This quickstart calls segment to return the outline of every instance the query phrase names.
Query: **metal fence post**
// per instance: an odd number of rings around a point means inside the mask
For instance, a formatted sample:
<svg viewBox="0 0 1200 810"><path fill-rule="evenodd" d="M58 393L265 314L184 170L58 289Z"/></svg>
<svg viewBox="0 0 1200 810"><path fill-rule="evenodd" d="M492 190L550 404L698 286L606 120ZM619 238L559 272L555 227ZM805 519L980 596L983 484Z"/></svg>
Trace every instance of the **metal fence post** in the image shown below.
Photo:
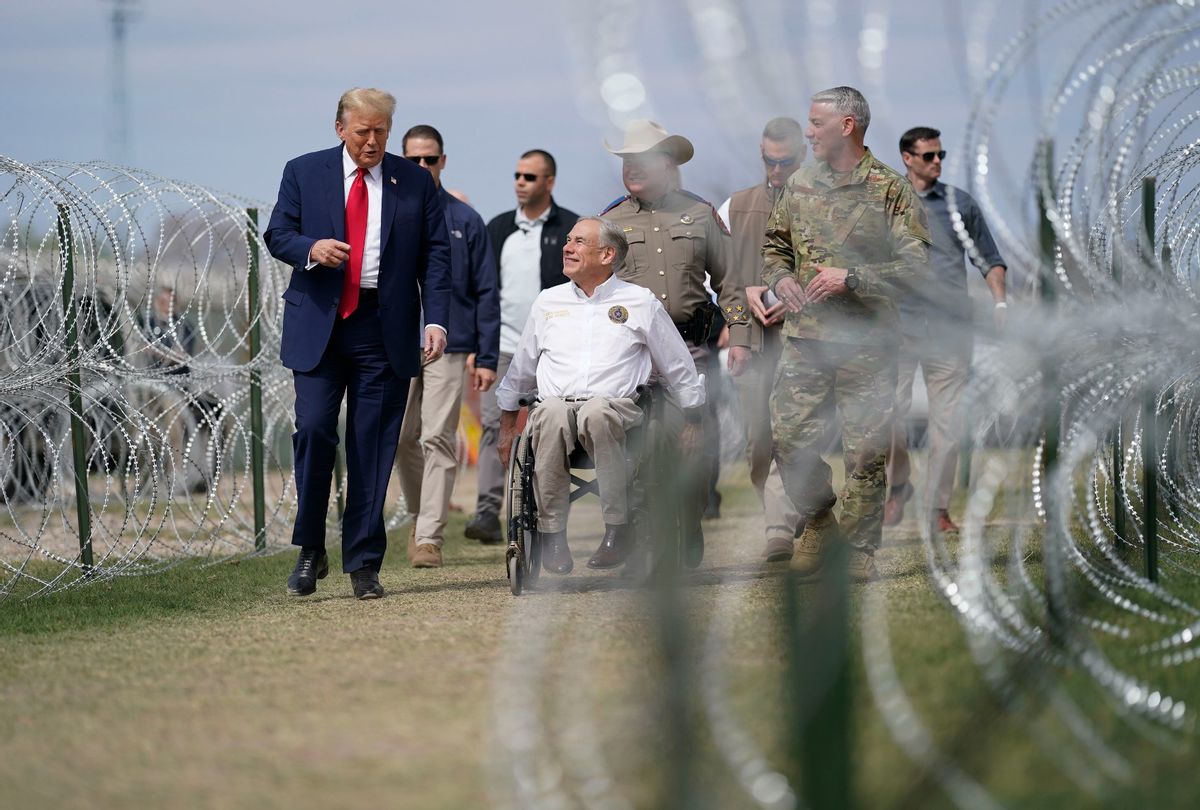
<svg viewBox="0 0 1200 810"><path fill-rule="evenodd" d="M248 281L248 302L250 369L250 453L254 516L254 542L256 550L262 550L266 547L265 526L265 444L262 403L262 388L261 373L257 365L261 347L261 329L260 325L261 309L259 278L258 214L257 208L247 208L247 238L249 250Z"/></svg>
<svg viewBox="0 0 1200 810"><path fill-rule="evenodd" d="M1149 387L1143 392L1142 405L1142 430L1141 459L1143 470L1143 516L1146 577L1155 583L1158 579L1157 495L1158 487L1157 450L1158 443L1155 392ZM1152 268L1154 261L1156 177L1144 177L1142 189L1143 238L1142 253L1148 271Z"/></svg>
<svg viewBox="0 0 1200 810"><path fill-rule="evenodd" d="M90 575L94 566L86 453L86 437L82 416L83 409L78 330L78 308L74 293L74 249L69 206L58 203L58 238L63 265L62 296L67 364L66 378L71 430L80 554L85 573Z"/></svg>
<svg viewBox="0 0 1200 810"><path fill-rule="evenodd" d="M1059 526L1058 503L1049 486L1057 471L1062 411L1056 361L1048 352L1044 352L1041 364L1043 384L1043 459L1046 520L1043 536L1043 556L1045 569L1048 633L1053 644L1062 645L1065 641L1067 622L1067 609L1063 602L1066 595L1060 585L1066 577L1066 564L1059 544L1053 540ZM1058 284L1055 274L1057 251L1057 239L1047 203L1047 192L1053 198L1053 142L1046 140L1041 145L1047 190L1039 186L1037 196L1040 223L1039 240L1041 258L1039 293L1045 317L1049 317L1057 306Z"/></svg>

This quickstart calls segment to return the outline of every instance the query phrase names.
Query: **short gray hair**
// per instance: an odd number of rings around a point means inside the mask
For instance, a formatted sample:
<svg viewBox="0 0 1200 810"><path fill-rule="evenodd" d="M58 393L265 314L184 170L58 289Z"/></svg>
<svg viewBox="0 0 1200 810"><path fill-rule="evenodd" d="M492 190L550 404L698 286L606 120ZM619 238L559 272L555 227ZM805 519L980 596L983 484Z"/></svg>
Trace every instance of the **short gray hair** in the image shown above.
<svg viewBox="0 0 1200 810"><path fill-rule="evenodd" d="M869 106L864 96L857 89L847 86L840 86L820 91L810 98L813 103L829 103L839 115L847 116L853 118L859 131L864 134L869 126L871 117Z"/></svg>
<svg viewBox="0 0 1200 810"><path fill-rule="evenodd" d="M628 253L629 245L622 228L611 220L596 216L587 216L579 218L576 222L593 221L599 224L599 242L601 247L609 247L614 249L616 255L613 267L614 272L620 269L623 265Z"/></svg>
<svg viewBox="0 0 1200 810"><path fill-rule="evenodd" d="M339 100L336 120L345 123L345 112L352 111L373 113L386 117L390 129L397 101L393 95L385 91L374 88L352 88L344 93Z"/></svg>

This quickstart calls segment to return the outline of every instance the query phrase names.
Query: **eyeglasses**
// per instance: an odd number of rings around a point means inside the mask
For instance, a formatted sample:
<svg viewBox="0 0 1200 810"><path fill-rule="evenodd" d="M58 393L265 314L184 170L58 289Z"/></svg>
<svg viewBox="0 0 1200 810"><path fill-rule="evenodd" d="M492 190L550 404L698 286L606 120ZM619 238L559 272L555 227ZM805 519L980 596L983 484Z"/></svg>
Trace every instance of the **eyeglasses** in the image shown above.
<svg viewBox="0 0 1200 810"><path fill-rule="evenodd" d="M519 180L523 179L527 182L535 182L539 177L539 175L530 173L514 172L514 180Z"/></svg>
<svg viewBox="0 0 1200 810"><path fill-rule="evenodd" d="M917 153L909 150L908 153L921 158L926 163L932 162L935 157L941 160L944 160L947 153L945 150L933 151L921 153Z"/></svg>
<svg viewBox="0 0 1200 810"><path fill-rule="evenodd" d="M419 165L423 163L426 166L432 167L438 163L441 159L443 155L415 155L413 156L406 156L407 159L412 162Z"/></svg>
<svg viewBox="0 0 1200 810"><path fill-rule="evenodd" d="M762 159L764 164L769 167L789 167L796 163L797 157L793 156L787 158L777 159L770 158L763 154Z"/></svg>

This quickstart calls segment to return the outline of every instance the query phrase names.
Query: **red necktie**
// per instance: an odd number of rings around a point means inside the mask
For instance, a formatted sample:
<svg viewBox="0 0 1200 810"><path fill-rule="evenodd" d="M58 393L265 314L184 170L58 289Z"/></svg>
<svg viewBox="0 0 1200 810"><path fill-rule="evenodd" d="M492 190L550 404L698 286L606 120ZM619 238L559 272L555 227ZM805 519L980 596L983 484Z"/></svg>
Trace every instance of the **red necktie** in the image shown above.
<svg viewBox="0 0 1200 810"><path fill-rule="evenodd" d="M342 293L338 311L341 318L346 318L356 310L358 303L363 259L365 247L368 215L368 197L364 177L364 169L358 168L347 199L345 209L345 235L347 243L351 246L344 278Z"/></svg>

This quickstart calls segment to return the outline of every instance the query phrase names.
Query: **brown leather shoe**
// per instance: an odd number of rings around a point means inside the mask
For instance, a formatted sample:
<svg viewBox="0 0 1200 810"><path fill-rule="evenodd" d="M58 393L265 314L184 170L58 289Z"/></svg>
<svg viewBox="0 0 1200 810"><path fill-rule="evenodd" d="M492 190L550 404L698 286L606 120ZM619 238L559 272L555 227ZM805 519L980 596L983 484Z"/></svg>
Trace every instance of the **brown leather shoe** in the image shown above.
<svg viewBox="0 0 1200 810"><path fill-rule="evenodd" d="M603 538L597 550L587 562L587 566L592 569L608 569L618 567L626 561L633 547L631 527L627 524L614 525L606 524Z"/></svg>
<svg viewBox="0 0 1200 810"><path fill-rule="evenodd" d="M439 568L443 566L442 550L439 546L429 543L423 543L416 546L416 550L412 558L412 567L417 568Z"/></svg>
<svg viewBox="0 0 1200 810"><path fill-rule="evenodd" d="M783 562L787 562L792 558L794 551L794 539L788 537L776 536L767 540L763 556L764 561L768 563Z"/></svg>
<svg viewBox="0 0 1200 810"><path fill-rule="evenodd" d="M936 531L939 533L959 533L959 527L953 522L948 513L948 510L938 510L936 518Z"/></svg>
<svg viewBox="0 0 1200 810"><path fill-rule="evenodd" d="M857 548L850 548L847 565L847 573L850 581L854 583L866 583L875 581L879 579L879 574L875 562L873 552Z"/></svg>
<svg viewBox="0 0 1200 810"><path fill-rule="evenodd" d="M884 505L883 520L883 525L889 527L897 525L902 521L906 504L913 494L912 484L907 482L901 486L892 488L889 496Z"/></svg>
<svg viewBox="0 0 1200 810"><path fill-rule="evenodd" d="M562 575L570 573L573 569L573 559L567 542L565 530L560 532L543 533L540 539L543 546L542 553L542 561L544 569L551 573Z"/></svg>
<svg viewBox="0 0 1200 810"><path fill-rule="evenodd" d="M817 574L823 565L826 545L830 542L836 542L839 531L839 525L831 509L827 509L809 519L791 558L790 568L802 576L809 576Z"/></svg>

